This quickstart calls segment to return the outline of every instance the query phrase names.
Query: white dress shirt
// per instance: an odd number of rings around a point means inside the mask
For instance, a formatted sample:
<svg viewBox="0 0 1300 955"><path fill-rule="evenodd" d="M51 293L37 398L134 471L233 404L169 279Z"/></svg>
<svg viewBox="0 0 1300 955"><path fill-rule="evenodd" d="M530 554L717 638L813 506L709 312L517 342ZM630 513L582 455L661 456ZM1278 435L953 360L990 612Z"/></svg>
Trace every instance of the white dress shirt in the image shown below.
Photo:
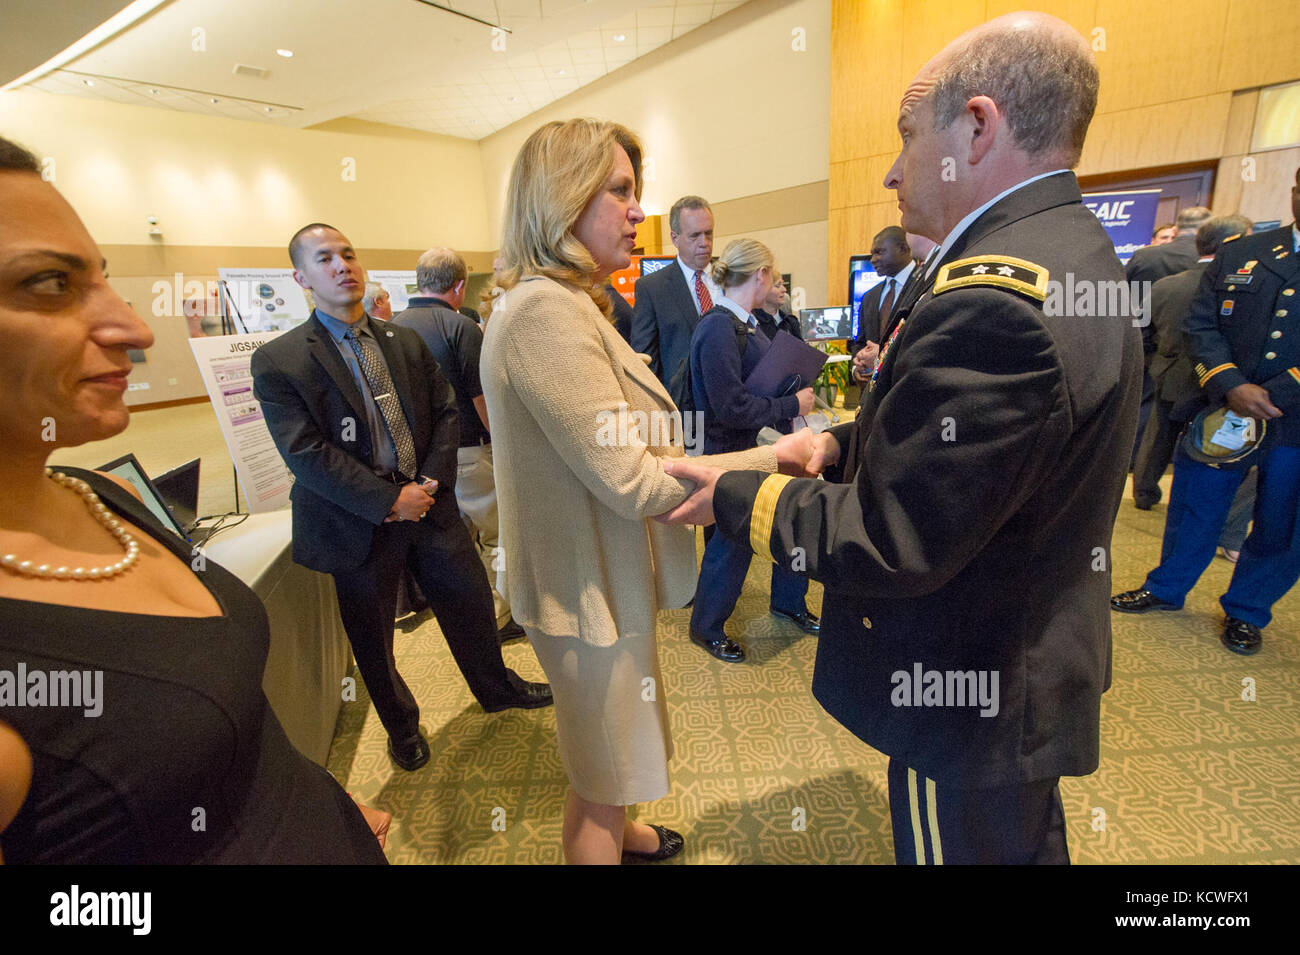
<svg viewBox="0 0 1300 955"><path fill-rule="evenodd" d="M946 237L935 255L929 261L926 274L927 278L932 273L938 262L942 261L950 249L973 222L993 205L1014 192L1034 182L1070 170L1058 169L1031 177L1005 190L964 217Z"/></svg>
<svg viewBox="0 0 1300 955"><path fill-rule="evenodd" d="M695 286L695 277L697 270L693 269L685 264L679 255L676 261L684 276L693 301L695 305L697 313L703 314ZM702 280L715 305L723 295L722 289L718 286L711 276L707 267L700 271Z"/></svg>

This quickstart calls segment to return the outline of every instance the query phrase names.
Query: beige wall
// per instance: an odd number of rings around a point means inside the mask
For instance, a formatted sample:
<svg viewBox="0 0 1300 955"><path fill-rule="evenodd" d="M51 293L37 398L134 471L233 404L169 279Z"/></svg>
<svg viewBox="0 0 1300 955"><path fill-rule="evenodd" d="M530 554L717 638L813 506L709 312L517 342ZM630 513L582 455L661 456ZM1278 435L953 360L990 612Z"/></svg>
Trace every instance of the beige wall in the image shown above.
<svg viewBox="0 0 1300 955"><path fill-rule="evenodd" d="M823 196L828 172L830 6L823 0L754 0L481 141L489 224L495 243L510 166L522 142L543 122L580 116L612 119L627 125L641 136L646 150L647 176L642 204L648 215L665 215L674 200L685 193L701 194L717 207L715 252L740 230L769 243L787 271L798 261L797 281L809 287L809 302L824 297L825 260L825 238L806 243L816 230L802 227L810 220L826 226L826 201L812 209L786 193L795 187L815 185ZM801 36L806 50L793 50ZM661 231L667 242L667 221Z"/></svg>
<svg viewBox="0 0 1300 955"><path fill-rule="evenodd" d="M1285 165L1294 177L1296 149L1259 154L1253 180L1241 177L1241 159L1248 150L1253 108L1247 89L1300 78L1300 23L1293 0L1181 0L1176 4L1146 0L1048 0L1031 6L1062 17L1093 42L1102 79L1098 107L1078 171L1082 176L1198 161L1219 164L1214 205L1217 212L1240 210L1260 219L1290 218ZM897 223L897 201L881 182L899 147L895 123L901 90L925 61L961 32L993 16L1026 7L1020 0L832 0L832 30L828 270L832 301L845 294L848 255L863 250L876 230Z"/></svg>
<svg viewBox="0 0 1300 955"><path fill-rule="evenodd" d="M444 245L475 250L488 248L479 148L472 142L359 122L332 124L347 131L306 130L37 92L16 91L0 94L0 131L54 162L55 184L75 206L97 241L107 244L151 244L146 216L157 216L164 245L283 247L292 233L304 223L317 220L338 224L359 247L426 248L435 234ZM355 182L343 179L344 159L355 159Z"/></svg>

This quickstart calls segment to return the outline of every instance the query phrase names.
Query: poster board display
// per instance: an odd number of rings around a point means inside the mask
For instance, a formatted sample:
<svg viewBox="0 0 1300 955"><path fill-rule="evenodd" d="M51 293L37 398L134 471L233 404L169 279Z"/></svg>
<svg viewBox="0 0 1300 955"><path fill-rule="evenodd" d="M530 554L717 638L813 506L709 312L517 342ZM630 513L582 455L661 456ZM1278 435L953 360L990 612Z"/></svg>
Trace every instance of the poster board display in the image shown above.
<svg viewBox="0 0 1300 955"><path fill-rule="evenodd" d="M222 288L221 301L228 311L232 328L236 334L285 331L308 320L311 311L303 289L294 281L292 269L262 269L218 268Z"/></svg>
<svg viewBox="0 0 1300 955"><path fill-rule="evenodd" d="M389 293L391 307L394 314L409 307L409 298L418 294L415 270L368 270L368 281L377 283Z"/></svg>
<svg viewBox="0 0 1300 955"><path fill-rule="evenodd" d="M1121 262L1127 263L1135 251L1151 243L1158 203L1162 193L1161 189L1147 189L1107 193L1087 193L1082 196L1083 204L1094 213L1105 229Z"/></svg>
<svg viewBox="0 0 1300 955"><path fill-rule="evenodd" d="M283 333L279 331L244 335L217 336L190 339L190 344L235 468L237 479L252 514L284 509L289 506L289 492L294 480L275 445L263 418L260 405L253 395L251 356L259 346Z"/></svg>

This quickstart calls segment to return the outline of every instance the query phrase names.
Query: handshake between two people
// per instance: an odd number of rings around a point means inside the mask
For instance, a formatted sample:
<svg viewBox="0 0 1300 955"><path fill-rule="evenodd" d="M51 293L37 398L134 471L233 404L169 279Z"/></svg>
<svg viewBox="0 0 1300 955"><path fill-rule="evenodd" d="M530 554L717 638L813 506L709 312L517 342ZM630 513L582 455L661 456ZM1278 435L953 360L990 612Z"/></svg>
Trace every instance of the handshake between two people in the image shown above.
<svg viewBox="0 0 1300 955"><path fill-rule="evenodd" d="M665 461L664 468L669 475L691 481L697 486L686 500L671 510L654 518L661 523L705 525L714 524L713 498L717 480L724 473L722 469L701 464L689 458L673 458ZM826 468L836 464L840 456L840 445L828 431L817 434L809 428L803 428L791 434L783 436L773 445L780 473L796 477L816 477Z"/></svg>
<svg viewBox="0 0 1300 955"><path fill-rule="evenodd" d="M435 495L438 485L437 481L423 476L419 482L411 482L401 486L398 498L389 513L384 519L384 523L399 521L420 521L436 500Z"/></svg>

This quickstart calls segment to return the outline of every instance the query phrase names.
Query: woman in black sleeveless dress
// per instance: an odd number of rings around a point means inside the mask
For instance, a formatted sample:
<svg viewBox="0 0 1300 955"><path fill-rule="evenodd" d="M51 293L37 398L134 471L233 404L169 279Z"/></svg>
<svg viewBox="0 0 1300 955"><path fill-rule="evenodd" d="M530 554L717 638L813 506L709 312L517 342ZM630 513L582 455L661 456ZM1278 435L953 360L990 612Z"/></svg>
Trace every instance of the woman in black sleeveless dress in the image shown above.
<svg viewBox="0 0 1300 955"><path fill-rule="evenodd" d="M149 347L153 333L106 283L100 253L73 210L41 176L31 155L0 138L0 343L0 378L6 391L0 408L0 699L0 803L0 852L5 862L163 863L380 863L386 858L360 812L329 774L293 749L262 692L261 681L269 640L267 617L257 597L237 579L209 561L195 573L188 545L161 526L134 497L110 477L74 469L52 474L43 467L51 450L112 436L126 427L127 349Z"/></svg>

